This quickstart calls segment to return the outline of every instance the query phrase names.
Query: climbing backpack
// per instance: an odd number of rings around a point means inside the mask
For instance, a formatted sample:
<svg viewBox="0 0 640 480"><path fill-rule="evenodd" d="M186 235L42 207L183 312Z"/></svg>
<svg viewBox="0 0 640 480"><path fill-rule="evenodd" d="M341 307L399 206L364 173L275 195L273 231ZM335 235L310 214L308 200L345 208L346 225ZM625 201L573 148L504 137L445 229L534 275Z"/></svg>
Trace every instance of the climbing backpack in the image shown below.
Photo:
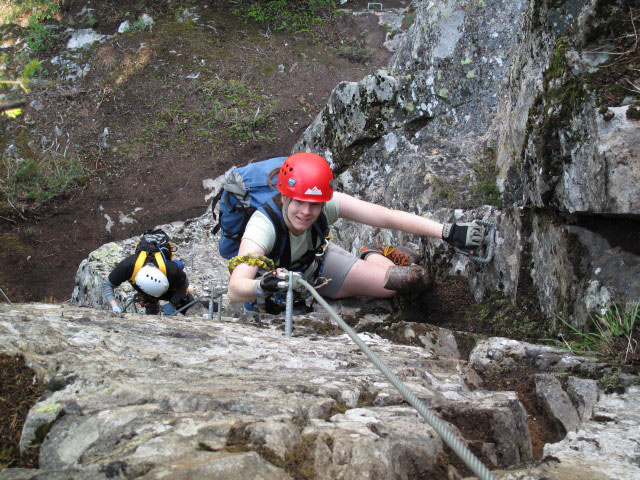
<svg viewBox="0 0 640 480"><path fill-rule="evenodd" d="M212 201L212 212L214 220L219 220L213 229L213 234L222 231L219 243L219 251L222 257L230 259L238 255L239 246L248 221L255 211L260 211L270 219L276 231L276 239L271 252L266 252L266 256L273 260L280 266L292 269L301 268L306 264L310 265L317 253L311 249L303 258L291 265L290 257L289 236L280 207L275 203L274 197L280 193L275 187L277 176L276 174L270 183L269 176L271 172L281 167L287 157L277 157L234 168L226 175L222 186ZM313 245L317 244L318 235L324 240L328 232L328 222L325 214L322 213L312 227ZM215 212L216 205L219 205L219 218Z"/></svg>
<svg viewBox="0 0 640 480"><path fill-rule="evenodd" d="M135 252L138 256L132 274L130 278L130 282L135 284L135 279L138 272L142 267L150 261L149 255L152 254L158 267L166 277L167 272L166 263L172 259L173 255L173 247L167 234L161 229L155 230L148 230L144 232L136 246Z"/></svg>

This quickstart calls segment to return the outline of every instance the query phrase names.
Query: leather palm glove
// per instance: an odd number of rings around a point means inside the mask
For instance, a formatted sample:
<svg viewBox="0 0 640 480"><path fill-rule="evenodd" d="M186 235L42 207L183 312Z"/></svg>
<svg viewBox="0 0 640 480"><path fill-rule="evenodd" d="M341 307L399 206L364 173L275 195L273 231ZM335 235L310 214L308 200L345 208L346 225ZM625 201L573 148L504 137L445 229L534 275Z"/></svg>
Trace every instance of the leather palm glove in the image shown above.
<svg viewBox="0 0 640 480"><path fill-rule="evenodd" d="M480 247L484 238L484 227L474 222L468 223L445 223L443 226L442 239L455 247L467 249L472 249Z"/></svg>
<svg viewBox="0 0 640 480"><path fill-rule="evenodd" d="M272 293L276 293L282 291L288 290L288 281L289 273L284 268L267 272L262 275L254 285L254 292L259 297L265 297Z"/></svg>

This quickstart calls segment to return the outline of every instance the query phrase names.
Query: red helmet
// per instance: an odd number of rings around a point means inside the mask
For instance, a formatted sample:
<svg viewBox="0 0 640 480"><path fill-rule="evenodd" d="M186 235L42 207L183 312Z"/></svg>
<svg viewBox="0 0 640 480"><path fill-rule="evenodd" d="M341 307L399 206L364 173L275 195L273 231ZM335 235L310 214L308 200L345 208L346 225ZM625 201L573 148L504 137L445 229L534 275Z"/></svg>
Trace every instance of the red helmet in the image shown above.
<svg viewBox="0 0 640 480"><path fill-rule="evenodd" d="M322 157L316 154L303 152L294 154L288 157L281 167L278 176L277 187L282 195L301 201L312 202L326 202L332 199L333 191L333 173L327 161Z"/></svg>

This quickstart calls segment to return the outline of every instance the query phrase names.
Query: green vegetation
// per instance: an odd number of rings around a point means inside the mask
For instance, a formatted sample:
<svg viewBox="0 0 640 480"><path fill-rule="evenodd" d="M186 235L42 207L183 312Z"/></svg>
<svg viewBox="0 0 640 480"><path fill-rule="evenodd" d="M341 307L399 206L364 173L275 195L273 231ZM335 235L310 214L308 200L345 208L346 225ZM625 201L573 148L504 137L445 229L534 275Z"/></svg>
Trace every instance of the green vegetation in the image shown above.
<svg viewBox="0 0 640 480"><path fill-rule="evenodd" d="M67 193L71 187L85 181L87 177L81 164L77 159L67 158L54 152L31 158L24 158L6 153L0 160L0 211L29 208L37 208ZM22 153L31 151L25 144L15 150ZM24 142L16 142L20 145Z"/></svg>
<svg viewBox="0 0 640 480"><path fill-rule="evenodd" d="M472 332L481 332L486 335L506 337L517 340L534 341L549 337L549 332L554 330L550 323L540 311L536 296L519 294L515 304L503 296L501 292L495 291L485 301L471 306L466 313L468 329Z"/></svg>
<svg viewBox="0 0 640 480"><path fill-rule="evenodd" d="M496 156L493 148L487 147L482 157L472 164L470 166L473 171L473 175L467 176L463 183L471 183L470 190L471 200L473 206L490 205L498 207L502 205L502 199L496 181L499 171L496 165Z"/></svg>
<svg viewBox="0 0 640 480"><path fill-rule="evenodd" d="M625 389L621 380L620 376L622 372L620 368L614 368L609 371L605 371L603 375L599 378L597 380L598 387L607 393L619 392L618 393L624 392Z"/></svg>
<svg viewBox="0 0 640 480"><path fill-rule="evenodd" d="M131 23L127 18L128 26L124 30L124 32L137 31L149 31L152 29L153 23L149 23L145 22L143 17L144 16L140 15L137 20ZM131 17L130 12L125 13L125 17Z"/></svg>
<svg viewBox="0 0 640 480"><path fill-rule="evenodd" d="M340 56L348 59L351 61L365 65L370 62L373 55L373 51L357 43L349 43L341 46L337 49L336 53Z"/></svg>
<svg viewBox="0 0 640 480"><path fill-rule="evenodd" d="M30 201L40 205L64 194L70 185L79 183L85 174L78 160L66 160L53 157L46 161L37 162L33 160L23 161L9 179L10 191L3 192L9 197L14 197L16 201L25 200Z"/></svg>
<svg viewBox="0 0 640 480"><path fill-rule="evenodd" d="M161 108L156 113L156 106L151 104L147 106L156 114L148 119L143 132L136 140L145 144L168 145L167 142L175 141L179 142L190 134L207 139L211 145L216 146L221 142L218 132L227 137L245 140L258 140L275 141L274 137L270 134L270 125L273 119L273 108L276 103L256 93L253 87L242 81L213 78L200 86L197 91L201 101L197 103L199 108L189 107L182 103Z"/></svg>
<svg viewBox="0 0 640 480"><path fill-rule="evenodd" d="M416 17L416 13L415 9L411 3L410 5L407 11L406 11L402 21L402 30L407 30L412 26L415 21Z"/></svg>
<svg viewBox="0 0 640 480"><path fill-rule="evenodd" d="M434 176L433 181L434 190L434 194L435 198L442 202L443 206L448 207L452 207L455 203L456 194L457 190L457 186L452 185L442 178L438 176Z"/></svg>
<svg viewBox="0 0 640 480"><path fill-rule="evenodd" d="M0 0L0 24L14 23L19 24L23 23L25 19L29 20L31 16L41 14L48 11L51 14L55 13L59 8L58 2L50 0Z"/></svg>
<svg viewBox="0 0 640 480"><path fill-rule="evenodd" d="M639 317L640 302L633 307L624 309L622 312L615 303L607 307L604 313L591 315L591 331L582 332L563 319L558 317L571 333L567 336L555 341L559 346L575 354L588 354L601 356L618 364L630 364L638 361L637 339L638 333L638 327L636 323Z"/></svg>
<svg viewBox="0 0 640 480"><path fill-rule="evenodd" d="M291 2L284 0L272 0L244 1L240 0L238 8L233 12L243 18L263 24L273 31L284 31L290 33L310 32L312 27L324 21L325 17L332 13L337 8L333 0L304 0L296 2Z"/></svg>
<svg viewBox="0 0 640 480"><path fill-rule="evenodd" d="M54 37L46 27L45 23L53 18L60 8L56 1L49 1L40 8L36 9L32 15L28 18L28 32L25 40L31 51L37 52L44 51L50 48L53 44Z"/></svg>

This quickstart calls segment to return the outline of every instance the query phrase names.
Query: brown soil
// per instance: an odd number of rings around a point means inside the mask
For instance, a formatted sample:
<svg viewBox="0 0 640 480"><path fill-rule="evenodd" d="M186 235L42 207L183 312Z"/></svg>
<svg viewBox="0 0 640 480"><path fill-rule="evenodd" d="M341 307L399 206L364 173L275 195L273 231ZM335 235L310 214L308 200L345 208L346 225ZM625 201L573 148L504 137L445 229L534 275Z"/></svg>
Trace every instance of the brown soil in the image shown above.
<svg viewBox="0 0 640 480"><path fill-rule="evenodd" d="M82 160L88 175L73 192L44 206L24 205L0 211L0 287L12 302L37 301L64 301L71 297L77 265L92 251L105 243L134 236L156 225L197 217L207 210L203 180L216 178L232 165L289 154L302 133L325 104L332 89L341 81L356 81L386 64L390 54L382 45L387 31L373 15L333 15L310 35L275 34L262 26L246 23L216 2L211 2L199 24L207 24L206 29L175 21L175 15L164 2L98 2L94 15L98 23L93 28L110 35L125 18L135 19L143 12L151 12L156 22L152 32L134 31L111 38L93 52L88 75L76 86L56 84L34 84L28 100L38 99L44 106L40 111L27 107L14 133L24 128L32 139L46 137L60 153ZM216 124L204 116L215 99L232 112L234 100L246 102L247 98L255 103L250 113L271 109L273 115L256 131L232 133L230 122ZM84 2L69 0L64 22L72 22ZM338 55L344 45L356 46L370 56ZM108 128L107 147L101 146L100 135ZM384 7L403 6L409 2L398 0ZM57 140L53 132L57 126L63 133ZM115 222L107 231L107 215ZM367 2L349 2L362 8ZM52 58L57 51L44 52ZM194 73L199 79L187 78ZM245 90L234 92L234 86Z"/></svg>
<svg viewBox="0 0 640 480"><path fill-rule="evenodd" d="M29 369L21 358L0 354L0 419L0 468L14 466L21 466L27 468L38 468L38 448L33 448L21 455L18 447L23 425L29 410L44 391L44 387L37 383L34 372Z"/></svg>
<svg viewBox="0 0 640 480"><path fill-rule="evenodd" d="M527 420L531 438L534 459L541 460L543 453L543 448L546 443L555 443L562 440L558 433L558 428L542 410L537 400L534 378L535 371L523 367L518 369L510 371L492 375L484 379L484 385L486 389L494 391L512 391L516 392L528 415Z"/></svg>

